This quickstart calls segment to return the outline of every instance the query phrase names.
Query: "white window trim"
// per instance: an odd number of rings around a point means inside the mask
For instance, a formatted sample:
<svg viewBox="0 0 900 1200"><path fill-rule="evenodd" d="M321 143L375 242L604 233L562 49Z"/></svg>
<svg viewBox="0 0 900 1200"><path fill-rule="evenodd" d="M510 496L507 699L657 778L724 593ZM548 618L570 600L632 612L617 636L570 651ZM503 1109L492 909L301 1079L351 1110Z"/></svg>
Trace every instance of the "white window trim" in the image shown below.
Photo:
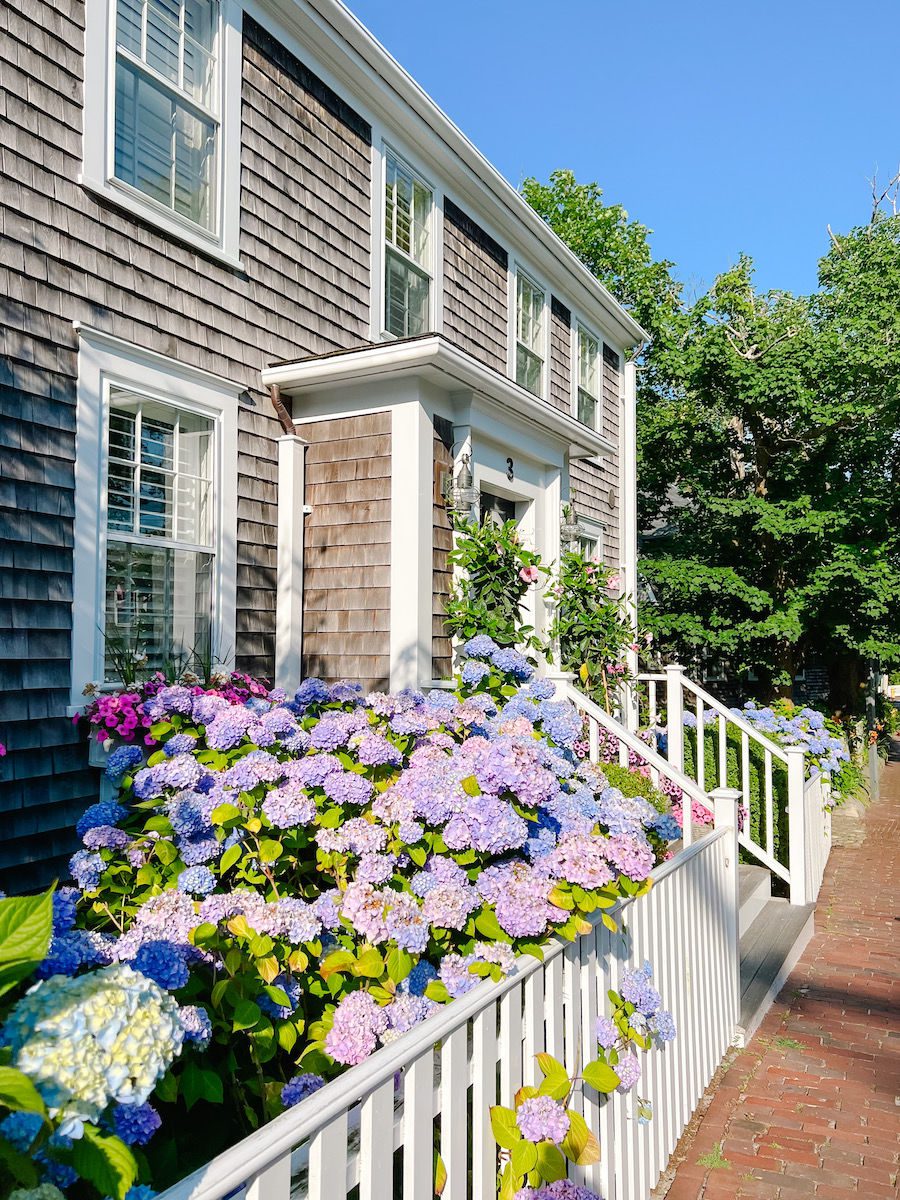
<svg viewBox="0 0 900 1200"><path fill-rule="evenodd" d="M582 534L586 538L595 539L597 544L596 561L601 564L605 563L607 525L599 520L577 513L577 499L576 502L576 518Z"/></svg>
<svg viewBox="0 0 900 1200"><path fill-rule="evenodd" d="M372 341L393 341L399 339L385 328L386 279L385 192L388 154L392 155L414 175L418 181L430 190L432 197L429 233L431 252L428 332L441 333L443 328L443 190L414 157L400 147L396 139L373 127L372 150L371 257L372 261L370 337Z"/></svg>
<svg viewBox="0 0 900 1200"><path fill-rule="evenodd" d="M541 345L542 365L539 398L546 400L549 392L549 366L551 303L551 290L542 278L517 260L513 260L509 271L508 292L509 326L508 371L510 379L518 384L516 366L518 341L517 332L517 306L518 302L517 281L520 274L530 281L534 287L542 291L544 298Z"/></svg>
<svg viewBox="0 0 900 1200"><path fill-rule="evenodd" d="M238 398L243 388L223 379L75 322L79 341L75 478L75 530L70 701L73 713L84 707L83 686L103 677L103 638L105 598L107 483L107 437L110 389L114 386L135 390L213 418L215 433L216 534L213 579L212 647L224 656L226 669L233 663L236 631L237 451Z"/></svg>
<svg viewBox="0 0 900 1200"><path fill-rule="evenodd" d="M578 420L579 369L580 363L578 338L580 330L597 341L598 349L598 359L597 368L599 392L596 398L597 404L597 422L594 430L601 435L605 435L603 355L604 337L579 317L573 314L571 325L571 339L570 370L572 415Z"/></svg>
<svg viewBox="0 0 900 1200"><path fill-rule="evenodd" d="M83 168L78 180L82 186L155 226L169 236L236 269L243 269L239 255L242 43L242 10L239 0L221 0L221 24L217 74L219 126L215 180L216 214L215 231L208 231L114 176L115 128L115 0L88 0L86 8L84 105L83 116Z"/></svg>

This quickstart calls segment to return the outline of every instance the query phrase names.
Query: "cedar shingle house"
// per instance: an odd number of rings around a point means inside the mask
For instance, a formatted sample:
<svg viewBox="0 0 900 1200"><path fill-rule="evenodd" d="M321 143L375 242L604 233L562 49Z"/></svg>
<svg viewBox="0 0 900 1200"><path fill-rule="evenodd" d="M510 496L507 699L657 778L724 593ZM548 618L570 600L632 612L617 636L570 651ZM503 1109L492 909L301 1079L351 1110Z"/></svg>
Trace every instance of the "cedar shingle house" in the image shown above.
<svg viewBox="0 0 900 1200"><path fill-rule="evenodd" d="M643 332L338 0L13 0L2 7L2 455L2 629L0 887L33 887L59 871L75 818L97 792L97 776L71 723L86 681L116 678L116 648L139 641L154 663L200 648L249 672L295 684L302 673L395 687L445 678L452 668L440 610L449 580L447 486L471 468L482 509L513 516L549 561L559 554L561 505L575 487L584 540L633 583L634 385L623 359Z"/></svg>

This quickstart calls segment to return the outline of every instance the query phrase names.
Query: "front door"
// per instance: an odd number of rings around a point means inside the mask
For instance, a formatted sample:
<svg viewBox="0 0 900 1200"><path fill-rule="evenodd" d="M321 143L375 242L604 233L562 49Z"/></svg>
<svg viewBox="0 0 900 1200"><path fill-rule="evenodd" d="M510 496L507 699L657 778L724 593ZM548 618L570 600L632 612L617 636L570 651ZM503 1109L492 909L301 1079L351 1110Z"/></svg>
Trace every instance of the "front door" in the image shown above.
<svg viewBox="0 0 900 1200"><path fill-rule="evenodd" d="M499 496L487 491L482 490L480 494L480 518L483 525L488 517L498 524L502 524L507 521L517 519L516 502L507 498Z"/></svg>

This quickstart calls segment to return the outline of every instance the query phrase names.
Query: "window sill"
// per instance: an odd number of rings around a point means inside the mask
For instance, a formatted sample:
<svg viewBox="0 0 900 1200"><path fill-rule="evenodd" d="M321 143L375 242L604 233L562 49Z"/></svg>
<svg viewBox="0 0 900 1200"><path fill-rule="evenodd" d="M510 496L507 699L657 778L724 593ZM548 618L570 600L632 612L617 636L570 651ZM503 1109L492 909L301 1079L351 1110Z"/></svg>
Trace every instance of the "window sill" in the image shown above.
<svg viewBox="0 0 900 1200"><path fill-rule="evenodd" d="M236 271L244 272L244 266L239 256L229 253L214 239L203 234L189 223L148 201L132 188L114 181L101 182L81 174L78 181L85 190L123 210L127 215L143 221L159 230L163 234L187 247Z"/></svg>

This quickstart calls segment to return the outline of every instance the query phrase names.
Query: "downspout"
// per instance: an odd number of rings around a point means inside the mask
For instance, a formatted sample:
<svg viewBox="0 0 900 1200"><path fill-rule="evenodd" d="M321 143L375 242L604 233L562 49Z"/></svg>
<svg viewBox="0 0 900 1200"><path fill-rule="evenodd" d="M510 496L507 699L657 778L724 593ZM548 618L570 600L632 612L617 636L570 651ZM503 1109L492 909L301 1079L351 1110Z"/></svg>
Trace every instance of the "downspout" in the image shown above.
<svg viewBox="0 0 900 1200"><path fill-rule="evenodd" d="M305 490L305 441L296 434L294 423L283 402L277 385L270 386L272 404L284 432L278 439L276 618L275 639L275 684L292 693L299 685L302 673L303 601Z"/></svg>

